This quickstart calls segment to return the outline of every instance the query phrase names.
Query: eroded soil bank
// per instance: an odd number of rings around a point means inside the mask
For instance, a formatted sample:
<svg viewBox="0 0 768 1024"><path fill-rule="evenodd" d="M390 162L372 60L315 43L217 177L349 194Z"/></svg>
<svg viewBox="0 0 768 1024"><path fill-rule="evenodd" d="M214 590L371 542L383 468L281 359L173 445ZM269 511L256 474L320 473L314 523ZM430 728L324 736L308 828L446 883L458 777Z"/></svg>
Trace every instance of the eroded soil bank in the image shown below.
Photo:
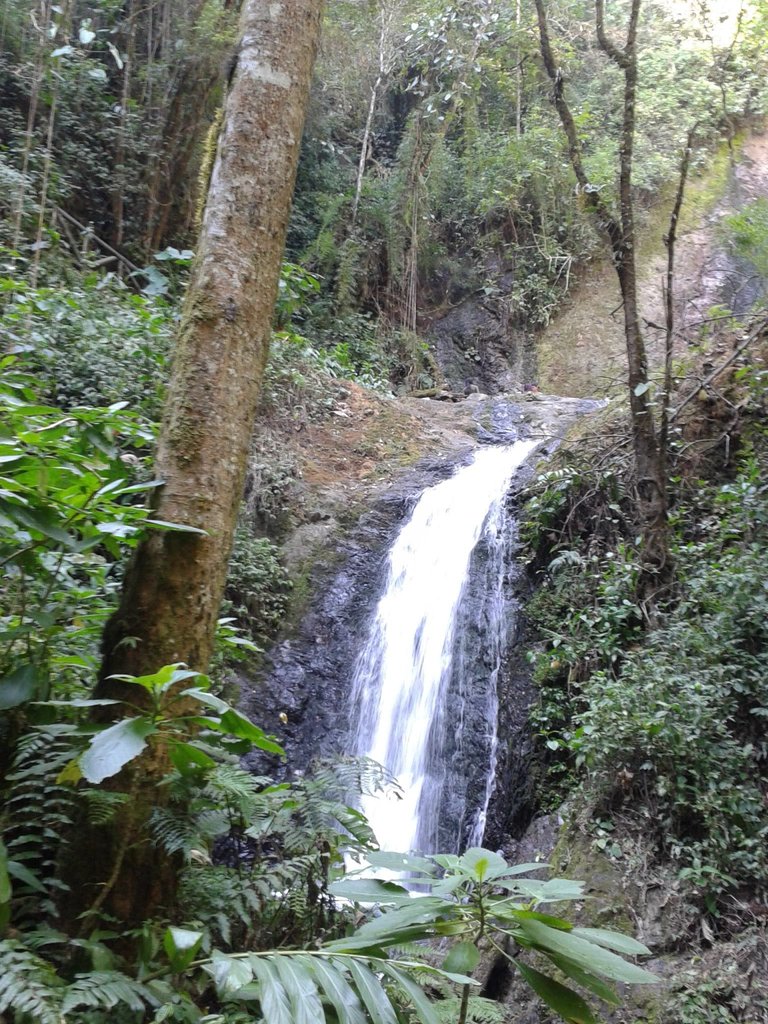
<svg viewBox="0 0 768 1024"><path fill-rule="evenodd" d="M676 250L676 319L675 360L686 362L702 325L712 307L725 306L739 314L746 313L757 297L749 280L755 278L730 251L722 226L723 219L756 199L768 197L768 134L755 134L746 138L739 147L736 166L732 169L727 148L720 152L709 170L689 185ZM619 394L626 384L626 360L621 303L616 274L606 259L583 269L576 283L549 324L536 339L537 382L543 391L580 397ZM640 305L650 363L659 373L663 364L663 331L657 326L664 323L662 285L667 259L663 238L667 231L671 198L647 214L640 241Z"/></svg>

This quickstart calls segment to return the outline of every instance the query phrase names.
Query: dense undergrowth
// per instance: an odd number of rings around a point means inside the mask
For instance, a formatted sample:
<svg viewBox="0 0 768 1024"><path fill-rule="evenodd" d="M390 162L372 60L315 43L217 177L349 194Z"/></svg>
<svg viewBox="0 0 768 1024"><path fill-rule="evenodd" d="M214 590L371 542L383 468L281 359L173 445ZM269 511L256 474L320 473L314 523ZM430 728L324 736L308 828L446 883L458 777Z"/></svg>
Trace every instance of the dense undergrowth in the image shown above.
<svg viewBox="0 0 768 1024"><path fill-rule="evenodd" d="M739 406L739 451L723 459L725 435L712 434L709 463L685 466L685 437L678 439L679 465L672 516L676 583L653 616L634 599L637 558L632 526L631 482L617 450L602 468L565 454L562 467L540 478L529 504L528 539L542 572L542 585L529 610L545 642L534 660L541 696L533 714L547 768L544 791L556 805L578 785L596 820L609 825L599 831L598 845L612 857L622 858L620 832L636 834L653 860L673 864L689 898L734 927L734 898L762 901L768 879L765 851L768 832L768 752L765 741L768 598L765 582L765 549L768 526L768 442L763 421L766 386L763 352L730 384L729 401Z"/></svg>

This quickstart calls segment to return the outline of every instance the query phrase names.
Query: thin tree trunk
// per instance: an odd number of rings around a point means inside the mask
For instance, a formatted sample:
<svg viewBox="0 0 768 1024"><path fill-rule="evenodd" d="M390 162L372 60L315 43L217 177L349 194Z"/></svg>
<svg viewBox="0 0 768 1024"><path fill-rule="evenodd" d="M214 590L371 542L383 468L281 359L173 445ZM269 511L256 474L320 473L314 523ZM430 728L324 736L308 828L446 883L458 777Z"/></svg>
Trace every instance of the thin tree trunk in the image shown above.
<svg viewBox="0 0 768 1024"><path fill-rule="evenodd" d="M351 226L355 227L361 195L371 133L379 92L387 71L386 50L392 18L392 12L387 13L382 5L380 9L380 28L378 50L378 73L373 86L371 92L358 165L355 192L352 209Z"/></svg>
<svg viewBox="0 0 768 1024"><path fill-rule="evenodd" d="M30 158L34 145L35 125L40 93L44 76L47 55L49 51L48 34L51 16L51 0L43 0L41 7L41 23L37 30L38 43L29 102L24 144L22 155L21 174L17 191L13 203L13 218L12 249L18 249L21 239L21 234Z"/></svg>
<svg viewBox="0 0 768 1024"><path fill-rule="evenodd" d="M604 0L595 0L596 29L599 46L624 74L623 118L619 152L619 218L615 217L588 178L576 125L564 94L564 79L552 52L544 0L535 0L543 62L553 86L553 102L558 112L567 139L569 156L580 190L600 232L609 246L619 281L624 311L631 423L638 496L638 516L642 542L642 560L639 595L650 600L666 583L671 568L668 549L667 486L665 463L655 428L647 357L639 318L632 177L637 85L637 32L641 0L632 0L625 48L618 48L606 35L604 21Z"/></svg>
<svg viewBox="0 0 768 1024"><path fill-rule="evenodd" d="M675 259L677 231L684 198L693 146L697 127L693 126L689 131L681 163L677 189L668 231L664 241L667 251L667 268L663 291L665 314L665 351L664 390L662 408L660 419L659 442L662 456L667 464L669 448L670 405L672 398L672 391L675 314L674 307L675 273Z"/></svg>
<svg viewBox="0 0 768 1024"><path fill-rule="evenodd" d="M522 136L522 111L524 68L523 64L521 47L519 42L521 27L521 4L522 0L516 0L515 23L518 41L516 51L517 62L516 73L516 93L515 116L516 138L519 140Z"/></svg>
<svg viewBox="0 0 768 1024"><path fill-rule="evenodd" d="M43 175L40 189L38 218L35 241L35 246L30 278L30 286L35 289L38 283L42 246L42 240L44 231L52 162L52 154L53 138L57 106L58 84L55 83L49 114L46 138L46 148L43 167Z"/></svg>
<svg viewBox="0 0 768 1024"><path fill-rule="evenodd" d="M124 217L125 207L124 192L126 180L125 167L128 118L128 111L131 94L131 78L135 53L136 25L133 0L129 0L127 13L128 21L128 35L123 70L123 80L121 94L120 113L113 170L114 178L112 199L113 225L113 244L119 248L123 244L124 236Z"/></svg>

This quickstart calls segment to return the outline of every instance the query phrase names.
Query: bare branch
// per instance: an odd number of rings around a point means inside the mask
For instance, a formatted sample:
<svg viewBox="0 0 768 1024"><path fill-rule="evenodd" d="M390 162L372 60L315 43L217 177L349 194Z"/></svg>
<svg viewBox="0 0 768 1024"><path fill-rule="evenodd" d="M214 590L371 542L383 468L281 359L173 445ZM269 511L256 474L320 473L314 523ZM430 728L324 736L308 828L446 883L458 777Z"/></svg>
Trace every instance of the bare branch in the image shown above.
<svg viewBox="0 0 768 1024"><path fill-rule="evenodd" d="M677 226L680 218L691 159L691 155L698 125L694 125L688 133L681 163L674 204L669 220L669 230L664 237L664 244L667 248L667 273L663 288L664 296L664 393L661 409L661 419L659 425L659 447L666 453L669 437L669 404L672 398L672 354L674 349L675 331L675 244L677 240Z"/></svg>
<svg viewBox="0 0 768 1024"><path fill-rule="evenodd" d="M569 158L580 189L588 206L596 213L598 227L608 239L615 257L621 245L621 228L603 202L597 189L590 184L584 165L581 145L573 116L564 94L564 79L562 71L557 65L551 45L544 0L535 0L539 30L541 54L547 74L553 84L552 101L558 112L567 140Z"/></svg>
<svg viewBox="0 0 768 1024"><path fill-rule="evenodd" d="M763 318L751 331L725 362L715 369L703 380L698 388L690 394L681 403L670 415L670 419L674 420L690 402L694 400L700 391L709 387L721 373L731 366L756 339L763 337L768 333L768 318Z"/></svg>
<svg viewBox="0 0 768 1024"><path fill-rule="evenodd" d="M604 21L605 5L604 0L595 0L595 10L597 37L600 46L609 58L613 60L622 70L626 68L628 60L627 50L623 51L612 42L606 34ZM632 10L628 38L633 34L633 24L636 28L637 7L639 11L639 0L634 0Z"/></svg>

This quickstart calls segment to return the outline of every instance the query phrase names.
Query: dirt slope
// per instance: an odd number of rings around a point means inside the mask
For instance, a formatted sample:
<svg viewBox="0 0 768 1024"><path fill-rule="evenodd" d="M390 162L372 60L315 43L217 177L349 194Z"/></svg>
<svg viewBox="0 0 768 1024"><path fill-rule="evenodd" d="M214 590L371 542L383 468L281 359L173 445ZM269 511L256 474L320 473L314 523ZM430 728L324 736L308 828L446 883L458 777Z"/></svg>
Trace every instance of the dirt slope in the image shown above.
<svg viewBox="0 0 768 1024"><path fill-rule="evenodd" d="M749 136L738 149L736 171L731 170L727 152L721 152L710 170L690 184L681 224L676 257L677 274L676 297L678 324L675 358L685 358L695 328L713 306L726 302L736 309L739 299L738 269L722 245L719 226L723 218L755 198L768 196L768 134ZM608 261L595 262L586 272L537 341L539 386L546 392L583 397L611 394L624 386L626 370L621 303L616 276ZM666 271L666 252L663 242L672 201L669 197L647 220L642 231L639 255L641 314L650 325L663 323L661 282ZM663 332L647 325L646 338L651 366L660 367L663 357Z"/></svg>

